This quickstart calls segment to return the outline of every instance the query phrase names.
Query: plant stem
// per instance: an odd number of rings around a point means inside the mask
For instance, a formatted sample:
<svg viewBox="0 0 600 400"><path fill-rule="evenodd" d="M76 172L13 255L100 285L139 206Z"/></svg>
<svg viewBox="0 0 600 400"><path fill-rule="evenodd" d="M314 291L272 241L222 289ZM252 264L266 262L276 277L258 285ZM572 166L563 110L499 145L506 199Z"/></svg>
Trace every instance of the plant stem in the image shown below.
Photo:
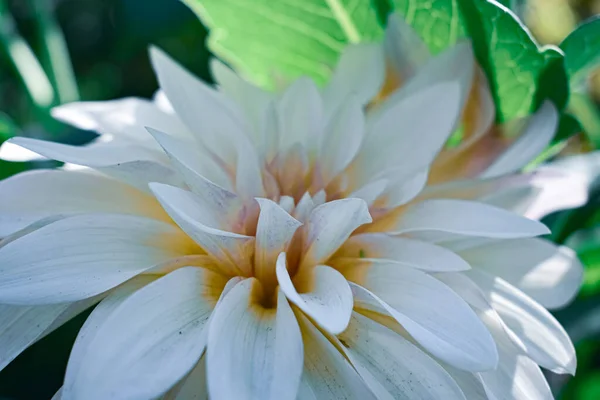
<svg viewBox="0 0 600 400"><path fill-rule="evenodd" d="M79 93L70 57L64 36L55 18L50 0L29 0L29 4L35 14L35 19L38 37L41 46L42 56L42 62L51 80L58 97L59 104L75 101L79 100Z"/></svg>
<svg viewBox="0 0 600 400"><path fill-rule="evenodd" d="M32 101L37 108L41 110L46 110L50 108L54 100L54 91L50 81L32 50L25 40L20 36L16 30L16 24L6 5L5 0L0 0L0 45L7 54L9 59L20 78Z"/></svg>

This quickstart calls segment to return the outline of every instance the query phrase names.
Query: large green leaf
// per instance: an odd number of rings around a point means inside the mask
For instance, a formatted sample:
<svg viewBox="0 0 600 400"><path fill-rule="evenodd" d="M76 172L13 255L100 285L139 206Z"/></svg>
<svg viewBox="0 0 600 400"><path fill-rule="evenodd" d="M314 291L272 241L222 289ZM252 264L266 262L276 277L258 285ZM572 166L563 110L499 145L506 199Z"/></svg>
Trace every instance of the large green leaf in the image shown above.
<svg viewBox="0 0 600 400"><path fill-rule="evenodd" d="M209 49L260 86L274 88L279 80L285 81L307 74L321 84L327 80L343 48L349 43L373 41L381 37L383 32L378 20L377 12L369 0L184 0L196 13L210 30Z"/></svg>
<svg viewBox="0 0 600 400"><path fill-rule="evenodd" d="M564 69L562 52L554 48L540 48L527 30L510 10L493 0L393 0L395 7L422 37L434 53L444 49L462 38L470 37L479 62L486 72L497 106L497 118L500 122L527 115L537 107L544 98L551 98L560 109L564 107L568 94L568 83Z"/></svg>
<svg viewBox="0 0 600 400"><path fill-rule="evenodd" d="M463 38L471 38L478 59L487 74L497 106L497 118L500 122L527 115L538 107L542 100L550 97L560 109L564 108L568 94L568 83L564 67L562 52L557 48L540 49L526 29L512 12L495 0L218 0L184 0L200 17L210 30L209 45L212 51L256 83L269 88L277 87L278 80L286 81L302 75L309 75L321 84L327 80L344 46L350 43L378 40L383 32L378 21L384 23L386 11L394 9L399 12L423 38L433 52L437 53Z"/></svg>
<svg viewBox="0 0 600 400"><path fill-rule="evenodd" d="M571 79L571 85L573 89L577 89L586 79L589 73L595 68L600 67L600 17L598 16L583 23L568 36L560 45L565 54L565 60L567 71Z"/></svg>

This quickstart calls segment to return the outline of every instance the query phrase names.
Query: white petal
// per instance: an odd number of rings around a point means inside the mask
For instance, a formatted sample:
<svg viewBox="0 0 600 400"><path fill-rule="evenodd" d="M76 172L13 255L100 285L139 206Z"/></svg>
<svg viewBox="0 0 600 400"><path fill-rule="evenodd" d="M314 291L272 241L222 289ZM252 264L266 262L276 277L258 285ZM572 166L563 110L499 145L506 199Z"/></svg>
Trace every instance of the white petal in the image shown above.
<svg viewBox="0 0 600 400"><path fill-rule="evenodd" d="M163 90L159 88L155 92L152 99L153 103L161 110L166 113L170 115L174 115L175 111Z"/></svg>
<svg viewBox="0 0 600 400"><path fill-rule="evenodd" d="M217 307L211 319L208 339L207 372L210 395L216 399L290 399L295 400L302 372L303 348L301 334L294 314L283 293L278 292L276 308L265 309L259 302L264 294L258 280L251 278L238 283L223 299Z"/></svg>
<svg viewBox="0 0 600 400"><path fill-rule="evenodd" d="M364 200L368 206L371 206L385 191L388 186L389 182L387 179L379 179L370 182L353 192L346 197L353 198L358 198Z"/></svg>
<svg viewBox="0 0 600 400"><path fill-rule="evenodd" d="M151 60L159 81L161 89L163 90L182 121L196 137L203 144L212 152L222 159L228 165L235 165L235 141L244 135L245 122L235 104L228 99L222 94L214 90L195 77L156 47L151 47L150 52Z"/></svg>
<svg viewBox="0 0 600 400"><path fill-rule="evenodd" d="M562 327L551 314L540 305L516 288L500 278L494 277L481 271L473 270L467 273L482 289L493 307L502 318L507 327L524 343L527 355L538 364L557 373L575 373L576 365L575 351L572 342Z"/></svg>
<svg viewBox="0 0 600 400"><path fill-rule="evenodd" d="M455 367L469 371L480 371L494 368L497 362L497 352L491 336L482 323L463 299L441 282L418 270L395 264L373 264L362 270L356 268L344 271L347 279L364 287L377 302L406 329L415 340L435 356Z"/></svg>
<svg viewBox="0 0 600 400"><path fill-rule="evenodd" d="M154 198L116 180L84 171L37 170L18 174L0 182L0 237L13 233L41 219L58 214L66 215L80 213L100 212L129 214L145 216L168 221L168 217Z"/></svg>
<svg viewBox="0 0 600 400"><path fill-rule="evenodd" d="M52 223L22 237L0 248L0 302L12 304L45 304L81 300L103 292L160 263L195 250L192 244L183 233L171 225L153 220L133 216L102 214L71 217Z"/></svg>
<svg viewBox="0 0 600 400"><path fill-rule="evenodd" d="M459 85L455 82L445 82L428 86L422 90L396 103L385 112L374 118L364 139L362 148L350 167L350 171L355 177L359 185L365 184L369 180L383 175L389 170L401 170L404 177L412 177L416 172L428 167L453 131L461 112L459 105L459 100L461 93Z"/></svg>
<svg viewBox="0 0 600 400"><path fill-rule="evenodd" d="M315 207L314 201L307 191L301 198L293 212L293 216L300 221L306 221L311 213Z"/></svg>
<svg viewBox="0 0 600 400"><path fill-rule="evenodd" d="M413 76L431 57L431 55L426 45L414 30L401 18L396 14L391 13L388 18L388 21L385 33L384 47L386 56L395 72L399 74L401 80L405 81Z"/></svg>
<svg viewBox="0 0 600 400"><path fill-rule="evenodd" d="M482 290L474 281L464 274L458 273L441 273L436 275L436 278L443 282L465 300L479 315L484 314L485 318L484 321L492 322L503 330L510 340L516 349L520 349L523 355L526 350L525 344L521 340L504 322L497 312L492 306L489 300Z"/></svg>
<svg viewBox="0 0 600 400"><path fill-rule="evenodd" d="M197 193L201 193L205 187L205 181L208 180L228 190L232 190L232 185L231 180L227 173L211 155L199 145L179 140L167 134L150 127L146 127L148 131L165 151L176 168L183 176L188 186Z"/></svg>
<svg viewBox="0 0 600 400"><path fill-rule="evenodd" d="M182 138L189 137L189 132L181 122L174 116L164 112L152 102L145 99L135 98L126 98L118 100L95 102L77 102L61 105L52 109L52 116L61 121L79 128L113 136L120 139L127 139L138 145L142 144L151 147L153 143L151 138L145 130L144 126L150 126L156 129L172 132Z"/></svg>
<svg viewBox="0 0 600 400"><path fill-rule="evenodd" d="M281 118L282 128L279 134L280 151L286 151L296 144L300 145L312 155L317 149L318 141L321 134L323 119L323 111L322 100L317 87L313 81L307 78L300 78L290 85L283 94L278 106L278 110Z"/></svg>
<svg viewBox="0 0 600 400"><path fill-rule="evenodd" d="M348 166L359 150L364 133L364 116L361 103L354 97L350 97L340 105L329 122L323 134L319 158L320 162L318 166L322 175L324 185L326 185Z"/></svg>
<svg viewBox="0 0 600 400"><path fill-rule="evenodd" d="M62 386L55 394L51 399L52 400L62 400Z"/></svg>
<svg viewBox="0 0 600 400"><path fill-rule="evenodd" d="M304 243L305 250L302 262L301 267L315 265L324 262L339 248L355 229L362 225L372 221L366 203L360 199L343 199L328 202L315 208L308 218L306 229L306 239Z"/></svg>
<svg viewBox="0 0 600 400"><path fill-rule="evenodd" d="M528 187L534 179L534 174L516 174L514 175L508 175L487 179L474 178L474 179L455 180L438 184L428 185L419 196L416 200L423 200L433 198L452 199L477 200L491 195L498 192L504 192L516 188Z"/></svg>
<svg viewBox="0 0 600 400"><path fill-rule="evenodd" d="M353 303L352 292L346 280L339 272L328 266L318 265L309 272L305 272L306 276L296 277L293 284L286 266L286 254L282 253L278 258L276 270L278 282L281 289L287 298L327 331L333 334L341 333L346 327L352 311ZM299 286L300 290L296 289L295 284Z"/></svg>
<svg viewBox="0 0 600 400"><path fill-rule="evenodd" d="M429 171L426 169L416 173L414 176L407 179L403 178L398 180L394 179L394 175L401 175L400 171L393 170L387 175L390 182L384 194L387 196L386 205L387 208L394 208L405 204L412 200L425 188L428 178Z"/></svg>
<svg viewBox="0 0 600 400"><path fill-rule="evenodd" d="M263 156L266 162L271 162L279 151L281 138L284 127L277 100L272 100L268 105L261 129L264 133L261 146L257 146L257 148Z"/></svg>
<svg viewBox="0 0 600 400"><path fill-rule="evenodd" d="M566 209L574 208L584 205L588 200L588 192L590 183L582 173L566 171L550 165L541 167L536 170L533 177L533 185L539 189L538 195L528 206L524 214L527 218L539 219L553 212Z"/></svg>
<svg viewBox="0 0 600 400"><path fill-rule="evenodd" d="M210 63L212 74L219 87L219 90L235 101L240 107L244 109L246 115L253 125L252 134L254 145L261 149L265 140L263 126L263 120L273 96L248 82L218 60L213 58Z"/></svg>
<svg viewBox="0 0 600 400"><path fill-rule="evenodd" d="M293 236L296 231L302 224L271 200L257 198L260 208L260 212L256 232L256 246L255 251L254 274L262 283L267 285L276 284L276 265L279 254L287 251L287 247Z"/></svg>
<svg viewBox="0 0 600 400"><path fill-rule="evenodd" d="M400 399L466 399L456 383L442 367L425 353L400 335L360 314L354 312L347 329L338 337L357 372L363 377L368 376L373 379L365 379L367 383L372 383L371 389L379 398Z"/></svg>
<svg viewBox="0 0 600 400"><path fill-rule="evenodd" d="M256 150L247 137L241 137L235 144L237 151L236 182L236 192L241 197L247 199L255 197L265 196L265 191L262 178L262 165Z"/></svg>
<svg viewBox="0 0 600 400"><path fill-rule="evenodd" d="M283 195L285 196L281 196L279 201L279 205L282 209L291 214L293 211L295 206L295 202L293 197Z"/></svg>
<svg viewBox="0 0 600 400"><path fill-rule="evenodd" d="M499 357L499 362L496 370L483 372L477 374L490 400L514 399L519 400L543 400L554 399L544 376L538 366L528 358L517 353L500 326L494 320L490 320L485 314L480 314L491 332L498 347Z"/></svg>
<svg viewBox="0 0 600 400"><path fill-rule="evenodd" d="M356 400L373 400L377 398L371 391L360 376L339 351L302 313L296 313L301 330L304 347L304 369L301 380L297 400L306 400L335 399Z"/></svg>
<svg viewBox="0 0 600 400"><path fill-rule="evenodd" d="M190 192L166 185L158 184L151 184L150 187L167 212L180 227L209 254L221 262L222 267L227 268L228 273L245 275L250 272L250 263L255 240L253 237L222 230L224 215L214 214L214 208L209 206L206 202L201 202L199 197Z"/></svg>
<svg viewBox="0 0 600 400"><path fill-rule="evenodd" d="M23 162L44 159L44 158L35 152L22 147L16 144L9 141L5 141L0 146L0 159L7 161L18 162Z"/></svg>
<svg viewBox="0 0 600 400"><path fill-rule="evenodd" d="M381 259L385 261L392 262L426 271L459 271L471 269L469 264L453 252L437 245L421 241L379 233L358 234L349 238L336 255L336 257L347 257L373 259Z"/></svg>
<svg viewBox="0 0 600 400"><path fill-rule="evenodd" d="M484 388L479 378L479 373L474 373L466 372L450 366L442 364L443 367L460 388L467 400L494 400L492 399L488 399Z"/></svg>
<svg viewBox="0 0 600 400"><path fill-rule="evenodd" d="M465 41L458 43L439 54L431 58L421 67L417 70L415 75L410 79L398 90L391 95L379 106L369 113L375 118L395 107L400 102L410 98L424 89L445 82L454 82L459 85L459 97L455 101L455 106L462 111L470 93L474 77L476 63L472 48L470 43ZM423 117L428 119L428 114Z"/></svg>
<svg viewBox="0 0 600 400"><path fill-rule="evenodd" d="M489 167L480 176L488 178L518 171L540 154L545 149L552 139L556 131L558 124L558 113L555 107L550 101L546 101L535 114L530 117L524 131L516 141Z"/></svg>
<svg viewBox="0 0 600 400"><path fill-rule="evenodd" d="M21 137L9 139L11 142L49 158L64 162L90 167L117 178L142 190L147 190L147 183L153 181L173 184L177 186L183 183L174 170L167 165L163 155L153 150L147 150L140 146L131 145L121 142L98 143L86 146L75 146Z"/></svg>
<svg viewBox="0 0 600 400"><path fill-rule="evenodd" d="M37 340L48 326L64 311L69 307L67 303L41 306L17 306L0 304L0 371L5 367L23 351Z"/></svg>
<svg viewBox="0 0 600 400"><path fill-rule="evenodd" d="M185 179L186 183L196 195L196 199L203 204L203 212L214 217L217 221L225 221L233 213L241 209L242 203L236 194L230 191L232 188L231 181L215 162L209 160L209 154L205 158L202 154L190 150L189 146L172 138L168 135L149 128L149 130L169 155L172 162ZM215 183L208 177L216 177ZM220 226L221 222L211 222ZM200 161L203 157L205 161ZM207 171L208 175L204 175Z"/></svg>
<svg viewBox="0 0 600 400"><path fill-rule="evenodd" d="M67 397L73 395L74 386L80 370L86 361L86 353L93 350L90 345L96 337L99 330L113 311L127 298L141 288L156 280L158 276L152 275L139 275L113 289L108 296L101 301L94 309L81 328L78 334L70 354L64 381L63 393L67 393Z"/></svg>
<svg viewBox="0 0 600 400"><path fill-rule="evenodd" d="M167 393L161 400L209 400L208 393L208 389L206 379L206 352L188 375Z"/></svg>
<svg viewBox="0 0 600 400"><path fill-rule="evenodd" d="M326 107L330 110L335 107L344 99L351 95L355 95L361 105L365 105L377 95L383 82L383 78L385 74L385 63L382 47L378 44L371 44L364 43L360 44L355 44L345 47L327 87L325 89L323 95Z"/></svg>
<svg viewBox="0 0 600 400"><path fill-rule="evenodd" d="M565 246L557 246L547 240L532 238L527 239L495 241L460 252L461 256L467 260L473 267L481 268L491 274L499 277L514 285L545 307L550 309L562 307L571 301L577 293L583 281L583 267L572 250ZM508 264L505 260L511 260Z"/></svg>
<svg viewBox="0 0 600 400"><path fill-rule="evenodd" d="M441 199L432 199L415 204L409 207L393 230L396 233L427 232L471 236L477 236L502 239L531 237L550 233L547 227L540 222L527 219L507 211L481 203L461 200Z"/></svg>
<svg viewBox="0 0 600 400"><path fill-rule="evenodd" d="M521 215L525 215L528 209L535 201L542 190L532 186L520 187L512 188L494 193L479 199L481 202L500 208L511 211L514 213Z"/></svg>
<svg viewBox="0 0 600 400"><path fill-rule="evenodd" d="M148 399L160 396L190 371L201 357L206 345L205 325L216 302L216 297L226 282L224 278L202 268L187 267L178 270L144 287L122 301L100 326L90 340L85 356L73 379L72 386L64 386L63 399L104 399L116 396L129 399Z"/></svg>

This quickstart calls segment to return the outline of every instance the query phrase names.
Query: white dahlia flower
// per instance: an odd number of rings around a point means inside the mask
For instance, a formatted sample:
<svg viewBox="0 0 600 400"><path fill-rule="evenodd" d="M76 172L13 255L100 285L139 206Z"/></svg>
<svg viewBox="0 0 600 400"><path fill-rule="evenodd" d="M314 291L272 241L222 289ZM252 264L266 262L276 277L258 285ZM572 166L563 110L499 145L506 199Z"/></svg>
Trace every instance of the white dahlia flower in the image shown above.
<svg viewBox="0 0 600 400"><path fill-rule="evenodd" d="M398 20L390 24L390 32L405 31L402 38L387 34L388 59L406 66L405 84L392 92L384 81L385 57L379 45L359 45L346 51L328 87L319 90L309 78L296 80L280 94L265 93L241 79L223 64L213 62L217 90L198 80L156 48L150 53L162 90L152 102L133 98L109 102L67 104L55 110L56 117L108 137L83 148L17 137L12 143L49 158L87 167L82 170L48 170L23 173L0 182L0 368L6 365L28 346L87 307L98 303L82 328L72 350L59 399L361 399L547 399L552 396L539 366L561 373L574 373L576 362L571 340L545 307L559 307L571 299L581 282L581 268L571 251L535 237L549 232L543 224L514 212L531 212L541 177L550 179L548 172L512 176L532 158L529 148L542 149L554 132L557 118L553 105L545 104L522 127L521 137L492 160L456 157L485 140L494 110L467 43L459 45L434 58L411 50L406 30ZM465 144L451 150L442 150L448 138L461 125ZM570 204L561 200L550 209Z"/></svg>

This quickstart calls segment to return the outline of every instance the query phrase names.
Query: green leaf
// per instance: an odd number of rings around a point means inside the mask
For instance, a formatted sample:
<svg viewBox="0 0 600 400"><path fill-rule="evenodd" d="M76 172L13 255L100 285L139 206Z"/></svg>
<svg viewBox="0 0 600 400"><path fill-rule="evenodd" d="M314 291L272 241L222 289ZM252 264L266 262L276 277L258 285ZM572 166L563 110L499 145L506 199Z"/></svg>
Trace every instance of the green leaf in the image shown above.
<svg viewBox="0 0 600 400"><path fill-rule="evenodd" d="M581 296L588 296L600 293L600 228L594 228L586 230L581 230L576 233L567 241L567 245L577 252L578 257L585 267L584 280L580 293Z"/></svg>
<svg viewBox="0 0 600 400"><path fill-rule="evenodd" d="M570 101L568 107L569 111L574 115L575 115L580 122L586 135L595 148L600 148L600 114L598 108L587 94L577 93L571 93Z"/></svg>
<svg viewBox="0 0 600 400"><path fill-rule="evenodd" d="M568 95L568 82L564 68L562 52L556 48L540 49L526 29L512 12L495 0L213 0L184 0L210 29L209 46L212 51L255 83L268 88L276 88L281 81L285 82L306 74L321 84L326 82L344 46L350 43L375 41L381 38L385 16L390 9L398 11L426 42L434 54L464 38L469 37L473 42L475 53L489 80L497 107L497 121L501 122L528 115L538 107L544 99L549 98L561 109L565 106Z"/></svg>
<svg viewBox="0 0 600 400"><path fill-rule="evenodd" d="M254 82L264 87L271 88L277 87L279 81L287 81L304 75L312 77L319 84L326 82L343 49L348 43L367 42L382 38L383 30L379 23L376 9L366 0L283 0L279 1L265 0L184 0L210 30L208 45L211 51Z"/></svg>
<svg viewBox="0 0 600 400"><path fill-rule="evenodd" d="M18 128L9 116L2 112L0 112L0 145L4 141L18 134Z"/></svg>
<svg viewBox="0 0 600 400"><path fill-rule="evenodd" d="M600 16L596 16L583 23L567 36L560 45L565 54L566 69L571 79L571 88L578 89L587 78L590 72L595 68L600 67Z"/></svg>
<svg viewBox="0 0 600 400"><path fill-rule="evenodd" d="M462 38L471 37L475 53L488 78L497 108L497 121L501 122L528 115L537 108L543 99L548 98L552 99L559 109L563 108L567 100L568 92L568 82L564 69L561 52L555 48L540 48L523 25L511 11L494 0L394 0L395 9L407 20L426 42L432 51L436 53L455 43Z"/></svg>

